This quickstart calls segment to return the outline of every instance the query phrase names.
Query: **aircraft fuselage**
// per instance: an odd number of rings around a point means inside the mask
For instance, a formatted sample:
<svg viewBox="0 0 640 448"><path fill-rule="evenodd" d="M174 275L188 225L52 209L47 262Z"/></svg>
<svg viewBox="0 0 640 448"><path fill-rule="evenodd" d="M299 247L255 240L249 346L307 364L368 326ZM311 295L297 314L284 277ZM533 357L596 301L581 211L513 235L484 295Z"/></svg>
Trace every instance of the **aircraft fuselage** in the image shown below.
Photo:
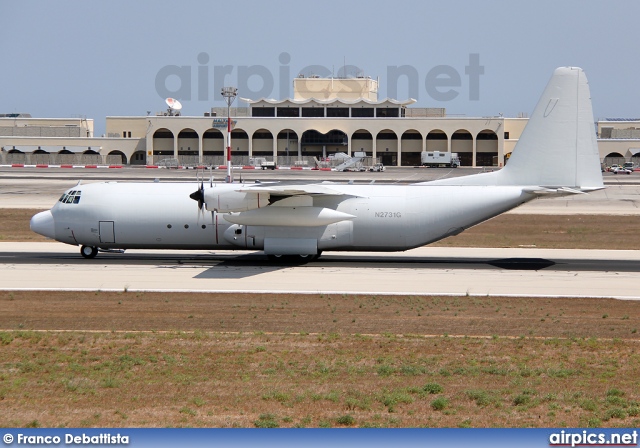
<svg viewBox="0 0 640 448"><path fill-rule="evenodd" d="M239 213L220 213L200 209L188 195L199 187L194 183L100 183L82 185L69 190L66 194L73 193L81 199L60 201L51 209L55 239L65 243L111 249L238 249L261 250L289 253L304 252L307 246L315 244L317 251L334 250L400 251L424 245L458 233L471 226L500 214L533 198L520 187L504 186L469 187L461 186L395 185L345 185L331 184L331 189L339 191L341 195L319 195L311 198L311 206L286 207L273 204L253 211L253 215L243 220L254 224L234 224L226 219L238 221ZM304 209L325 210L338 217L316 226L312 217L306 225L301 213ZM290 222L292 225L259 225L267 216L267 211L281 222ZM237 189L239 184L218 184L217 188Z"/></svg>

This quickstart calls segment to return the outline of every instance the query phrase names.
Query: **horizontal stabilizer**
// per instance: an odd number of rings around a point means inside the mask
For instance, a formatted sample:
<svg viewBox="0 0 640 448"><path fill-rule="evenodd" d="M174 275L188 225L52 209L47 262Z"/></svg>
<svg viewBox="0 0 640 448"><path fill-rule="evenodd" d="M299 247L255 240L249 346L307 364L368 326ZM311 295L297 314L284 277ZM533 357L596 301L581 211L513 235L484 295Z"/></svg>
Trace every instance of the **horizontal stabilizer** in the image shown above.
<svg viewBox="0 0 640 448"><path fill-rule="evenodd" d="M586 192L579 190L566 187L555 188L539 187L531 187L529 188L524 188L522 192L538 195L561 195L586 194Z"/></svg>

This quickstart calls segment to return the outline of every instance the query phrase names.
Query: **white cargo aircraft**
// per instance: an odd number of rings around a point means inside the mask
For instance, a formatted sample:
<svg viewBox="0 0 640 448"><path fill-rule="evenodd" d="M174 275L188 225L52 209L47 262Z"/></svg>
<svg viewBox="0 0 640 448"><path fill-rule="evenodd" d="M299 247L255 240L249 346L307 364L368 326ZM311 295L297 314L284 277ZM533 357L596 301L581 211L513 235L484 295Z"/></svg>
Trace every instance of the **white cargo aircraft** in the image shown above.
<svg viewBox="0 0 640 448"><path fill-rule="evenodd" d="M284 185L231 183L122 183L110 182L79 185L68 190L51 210L39 213L31 219L31 230L66 244L79 245L82 256L92 258L101 250L146 249L222 249L260 250L270 257L292 256L303 260L318 257L322 251L401 251L428 244L459 233L542 195L580 194L603 188L589 88L584 72L580 68L566 67L556 69L504 169L494 172L406 185L309 184L288 186Z"/></svg>

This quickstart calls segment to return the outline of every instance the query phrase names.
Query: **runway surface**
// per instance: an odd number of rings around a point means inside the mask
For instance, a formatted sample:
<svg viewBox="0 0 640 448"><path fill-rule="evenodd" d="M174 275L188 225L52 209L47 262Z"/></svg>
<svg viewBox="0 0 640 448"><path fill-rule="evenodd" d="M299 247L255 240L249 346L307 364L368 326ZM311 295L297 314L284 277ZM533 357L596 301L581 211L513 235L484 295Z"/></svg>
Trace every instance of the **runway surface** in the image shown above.
<svg viewBox="0 0 640 448"><path fill-rule="evenodd" d="M279 265L269 262L261 252L203 251L166 251L132 250L122 254L99 254L95 260L82 259L77 247L53 243L0 243L0 290L39 289L141 291L253 292L342 294L346 293L375 294L564 297L610 297L633 300L640 299L640 251L516 249L438 248L424 247L401 253L360 253L325 252L320 260L299 266Z"/></svg>

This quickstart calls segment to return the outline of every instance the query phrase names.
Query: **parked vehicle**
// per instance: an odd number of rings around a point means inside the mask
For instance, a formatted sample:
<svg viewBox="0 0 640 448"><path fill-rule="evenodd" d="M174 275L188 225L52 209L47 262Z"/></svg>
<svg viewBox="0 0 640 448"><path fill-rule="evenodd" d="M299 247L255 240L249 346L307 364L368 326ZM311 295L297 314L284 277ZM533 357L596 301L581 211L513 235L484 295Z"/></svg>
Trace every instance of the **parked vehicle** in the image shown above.
<svg viewBox="0 0 640 448"><path fill-rule="evenodd" d="M384 172L385 170L385 168L383 164L381 163L375 163L371 168L370 166L369 171L376 172Z"/></svg>
<svg viewBox="0 0 640 448"><path fill-rule="evenodd" d="M423 151L421 154L421 165L431 167L438 167L442 166L456 168L460 165L460 161L457 153L444 152L436 151Z"/></svg>
<svg viewBox="0 0 640 448"><path fill-rule="evenodd" d="M274 161L269 161L265 158L261 157L257 157L253 158L249 158L249 164L252 166L259 167L263 170L268 169L272 169L272 170L276 169L276 165Z"/></svg>
<svg viewBox="0 0 640 448"><path fill-rule="evenodd" d="M622 167L619 166L611 171L615 174L630 174L634 171L633 170Z"/></svg>

